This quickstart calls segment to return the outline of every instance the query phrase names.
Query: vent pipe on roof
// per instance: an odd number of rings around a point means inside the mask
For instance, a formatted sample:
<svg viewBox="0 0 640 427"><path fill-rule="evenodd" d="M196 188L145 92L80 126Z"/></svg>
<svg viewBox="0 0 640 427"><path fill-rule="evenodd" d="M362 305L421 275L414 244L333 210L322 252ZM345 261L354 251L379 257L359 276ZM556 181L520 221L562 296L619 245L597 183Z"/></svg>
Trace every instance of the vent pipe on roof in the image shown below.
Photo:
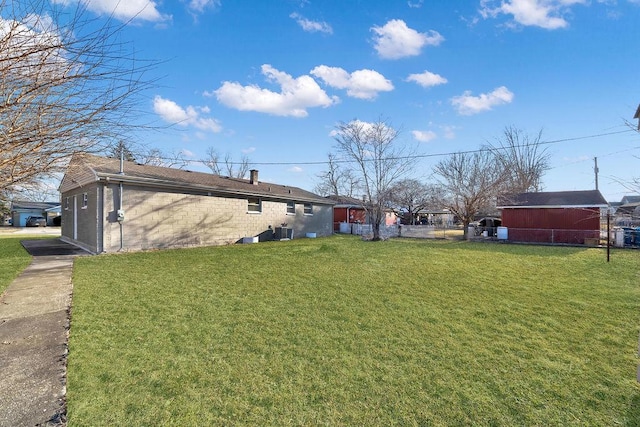
<svg viewBox="0 0 640 427"><path fill-rule="evenodd" d="M120 169L119 173L120 175L124 175L124 146L123 143L120 147Z"/></svg>
<svg viewBox="0 0 640 427"><path fill-rule="evenodd" d="M253 169L251 170L250 171L250 183L254 185L258 185L258 170L254 169Z"/></svg>

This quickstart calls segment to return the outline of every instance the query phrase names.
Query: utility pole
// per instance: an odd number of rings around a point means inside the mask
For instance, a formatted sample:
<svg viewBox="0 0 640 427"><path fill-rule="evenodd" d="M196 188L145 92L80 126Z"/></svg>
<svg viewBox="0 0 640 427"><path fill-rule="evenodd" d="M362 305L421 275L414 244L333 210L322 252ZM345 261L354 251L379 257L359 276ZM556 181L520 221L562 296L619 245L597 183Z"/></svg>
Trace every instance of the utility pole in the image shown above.
<svg viewBox="0 0 640 427"><path fill-rule="evenodd" d="M598 190L598 175L599 171L597 163L597 157L594 157L594 163L595 183L595 189Z"/></svg>

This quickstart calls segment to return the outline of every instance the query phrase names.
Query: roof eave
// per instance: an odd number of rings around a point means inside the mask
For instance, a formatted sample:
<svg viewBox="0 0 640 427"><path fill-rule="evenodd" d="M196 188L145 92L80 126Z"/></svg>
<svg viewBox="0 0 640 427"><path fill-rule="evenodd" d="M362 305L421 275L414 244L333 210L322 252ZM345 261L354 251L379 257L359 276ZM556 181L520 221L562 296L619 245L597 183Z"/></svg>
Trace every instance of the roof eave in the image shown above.
<svg viewBox="0 0 640 427"><path fill-rule="evenodd" d="M187 183L178 183L174 181L160 180L152 178L146 178L119 174L103 173L97 175L98 181L111 182L119 182L131 184L147 185L159 188L178 190L190 190L235 196L264 197L281 200L293 200L318 204L332 205L332 203L325 201L321 199L295 195L276 194L262 191L250 191L234 189L228 189L217 187Z"/></svg>
<svg viewBox="0 0 640 427"><path fill-rule="evenodd" d="M587 204L583 205L513 205L497 206L496 209L513 209L520 208L524 209L543 208L551 208L555 209L564 208L562 209L570 208L574 208L578 209L583 208L607 208L609 204Z"/></svg>

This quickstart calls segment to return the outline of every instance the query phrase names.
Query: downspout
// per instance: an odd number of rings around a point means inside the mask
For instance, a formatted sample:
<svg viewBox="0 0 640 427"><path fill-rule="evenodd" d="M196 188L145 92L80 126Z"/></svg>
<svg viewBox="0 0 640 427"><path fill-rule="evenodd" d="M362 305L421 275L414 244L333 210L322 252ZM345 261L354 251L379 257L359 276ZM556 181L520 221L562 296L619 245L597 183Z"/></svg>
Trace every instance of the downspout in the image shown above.
<svg viewBox="0 0 640 427"><path fill-rule="evenodd" d="M124 247L124 243L123 241L124 237L123 228L123 221L119 221L120 237L120 246L119 251L123 251ZM119 186L119 206L118 210L122 212L123 200L122 202L123 196L123 183L124 182L120 181Z"/></svg>
<svg viewBox="0 0 640 427"><path fill-rule="evenodd" d="M124 247L124 231L123 222L120 218L120 213L123 209L123 183L124 182L120 181L119 186L119 203L118 210L116 213L118 219L120 232L120 246L119 251L123 251ZM119 174L124 176L124 148L121 148L120 157L120 169Z"/></svg>

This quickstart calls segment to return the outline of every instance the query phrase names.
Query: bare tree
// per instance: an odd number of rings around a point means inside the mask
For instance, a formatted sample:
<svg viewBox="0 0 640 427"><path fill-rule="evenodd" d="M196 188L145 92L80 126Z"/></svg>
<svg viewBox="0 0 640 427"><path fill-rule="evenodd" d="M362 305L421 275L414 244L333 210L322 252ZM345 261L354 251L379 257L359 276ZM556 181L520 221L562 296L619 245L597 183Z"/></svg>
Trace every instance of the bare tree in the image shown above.
<svg viewBox="0 0 640 427"><path fill-rule="evenodd" d="M385 210L389 204L393 185L407 173L415 163L414 151L410 151L407 146L396 144L399 135L399 131L390 126L387 122L380 119L376 122L370 123L355 120L348 123L341 122L336 128L335 137L337 144L337 149L344 158L352 161L355 166L352 171L361 181L367 200L365 206L372 220L373 240L380 240L380 228L385 216Z"/></svg>
<svg viewBox="0 0 640 427"><path fill-rule="evenodd" d="M640 193L640 176L629 179L626 180L615 178L615 182L616 181L630 191ZM639 104L634 115L634 119L637 119L638 121L637 125L625 119L625 125L636 132L640 133L640 104ZM640 156L633 156L637 159L640 160Z"/></svg>
<svg viewBox="0 0 640 427"><path fill-rule="evenodd" d="M206 152L207 158L202 163L210 169L215 175L223 175L235 178L246 178L250 167L250 159L246 156L242 156L240 162L234 162L231 155L229 153L225 154L224 159L220 159L220 154L213 147L209 147Z"/></svg>
<svg viewBox="0 0 640 427"><path fill-rule="evenodd" d="M497 140L495 144L490 145L496 159L505 171L504 191L508 193L538 192L542 190L542 178L544 174L550 167L550 155L542 144L542 130L534 137L525 134L520 130L512 126L504 128L503 136Z"/></svg>
<svg viewBox="0 0 640 427"><path fill-rule="evenodd" d="M474 216L483 209L490 207L495 201L496 196L500 193L504 180L504 170L500 164L496 162L493 153L489 150L483 150L471 153L456 153L438 163L434 168L435 173L440 179L442 187L447 193L443 204L463 222L465 237L467 232L468 225L474 220Z"/></svg>
<svg viewBox="0 0 640 427"><path fill-rule="evenodd" d="M124 160L135 162L142 165L147 165L169 167L181 169L187 166L191 162L186 157L183 152L179 151L168 153L156 148L150 148L146 146L123 141L117 143L110 146L106 151L108 156L114 158L120 158L124 155Z"/></svg>
<svg viewBox="0 0 640 427"><path fill-rule="evenodd" d="M328 169L317 175L320 181L315 187L314 191L319 194L324 196L335 195L352 197L356 194L361 191L361 187L360 179L354 175L353 171L340 165L335 154L328 154Z"/></svg>
<svg viewBox="0 0 640 427"><path fill-rule="evenodd" d="M430 186L415 179L404 179L399 181L392 187L391 191L390 202L402 212L406 212L406 216L411 225L415 224L416 215L419 211L428 207L431 203L431 198L430 194L431 190Z"/></svg>
<svg viewBox="0 0 640 427"><path fill-rule="evenodd" d="M131 46L119 39L124 24L87 17L85 1L78 1L73 11L62 13L60 3L46 0L0 0L0 192L7 192L33 185L42 179L62 171L74 152L96 152L104 149L105 142L115 139L139 125L132 117L141 116L135 111L137 95L153 83L143 80L144 73L154 64L138 61Z"/></svg>

